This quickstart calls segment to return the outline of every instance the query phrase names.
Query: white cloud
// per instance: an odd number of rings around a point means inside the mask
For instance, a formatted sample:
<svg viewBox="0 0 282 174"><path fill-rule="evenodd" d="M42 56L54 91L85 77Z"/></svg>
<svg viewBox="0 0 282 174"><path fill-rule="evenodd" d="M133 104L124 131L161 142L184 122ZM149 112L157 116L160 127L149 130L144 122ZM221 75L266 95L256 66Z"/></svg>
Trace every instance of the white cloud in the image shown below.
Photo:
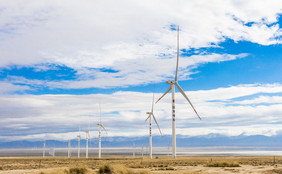
<svg viewBox="0 0 282 174"><path fill-rule="evenodd" d="M0 100L1 120L0 124L2 137L11 140L30 137L31 139L41 137L46 134L50 139L65 136L64 138L75 137L79 128L84 132L90 125L95 137L96 127L96 123L99 118L99 106L98 104L101 100L103 113L102 120L104 125L108 130L108 136L139 136L147 134L148 123L145 122L146 116L146 111L150 111L152 95L151 93L134 92L118 92L111 94L71 95L23 95L1 96ZM186 93L203 119L200 121L180 93L176 93L176 112L177 134L188 135L203 135L211 133L219 133L232 136L241 134L252 135L256 134L269 135L273 135L282 129L280 125L281 122L282 106L281 102L273 102L268 98L275 98L279 101L282 90L282 84L255 84L251 85L242 85L210 90L190 91ZM159 103L155 105L155 115L164 134L171 134L171 96L169 95L164 97ZM255 93L258 97L260 102L255 98L251 98ZM237 97L243 97L246 98L238 102ZM154 124L154 134L159 134ZM155 97L159 97L162 93L157 93ZM247 103L251 105L244 105Z"/></svg>
<svg viewBox="0 0 282 174"><path fill-rule="evenodd" d="M31 89L27 86L17 85L12 84L8 82L0 82L0 94L7 94L15 92L22 92L26 90L30 90Z"/></svg>
<svg viewBox="0 0 282 174"><path fill-rule="evenodd" d="M65 65L78 71L80 75L88 76L94 71L88 71L88 68L110 68L117 69L125 74L129 66L146 67L149 60L153 62L163 58L167 59L175 56L176 32L169 29L171 24L179 24L181 28L180 47L186 49L193 48L210 47L212 42L216 44L229 37L236 41L245 40L264 45L280 43L281 29L276 25L266 26L277 22L278 15L281 11L281 0L250 0L246 1L230 0L225 1L217 0L212 3L206 0L184 1L135 1L122 0L118 2L110 0L100 2L87 0L79 1L49 1L45 0L35 1L18 0L0 3L1 14L0 23L0 66L14 65L32 65L46 63ZM137 69L134 74L130 74L132 70L126 75L125 80L138 79L125 85L131 85L131 83L143 84L144 80L138 80L145 75L137 72L141 69ZM98 71L96 75L104 76L109 75ZM67 86L78 87L78 84L67 84ZM143 70L147 73L152 67ZM89 86L82 81L80 85ZM114 81L118 77L110 77ZM250 26L244 25L253 22Z"/></svg>
<svg viewBox="0 0 282 174"><path fill-rule="evenodd" d="M158 83L165 80L174 75L176 63L176 58L167 58L158 58L154 59L150 58L138 59L123 61L118 61L112 66L107 67L114 70L117 71L113 73L107 72L102 72L96 69L84 69L83 71L77 79L73 80L47 81L49 80L32 80L17 76L9 76L8 81L14 83L25 85L29 85L35 87L35 88L46 87L53 89L55 88L68 89L96 88L122 87L132 85L141 85L148 84L154 82ZM180 59L179 70L179 80L189 79L191 74L196 72L192 72L195 68L201 65L208 63L213 63L217 62L228 61L244 58L249 55L244 53L237 55L221 54L217 54L213 53L208 55L195 55L187 57Z"/></svg>
<svg viewBox="0 0 282 174"><path fill-rule="evenodd" d="M263 104L267 103L265 104L274 103L282 103L282 97L280 96L261 96L257 97L253 99L240 101L236 102L232 102L232 103L237 104L242 104L240 105L249 104Z"/></svg>

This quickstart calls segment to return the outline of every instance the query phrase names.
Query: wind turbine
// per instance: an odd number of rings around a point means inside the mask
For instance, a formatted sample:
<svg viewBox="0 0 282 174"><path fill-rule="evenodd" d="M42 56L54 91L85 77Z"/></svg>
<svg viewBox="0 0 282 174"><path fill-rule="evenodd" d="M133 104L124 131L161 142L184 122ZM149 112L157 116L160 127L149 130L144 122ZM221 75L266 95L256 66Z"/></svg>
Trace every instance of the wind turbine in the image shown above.
<svg viewBox="0 0 282 174"><path fill-rule="evenodd" d="M79 130L79 135L77 136L78 138L78 158L80 158L80 145L81 137L80 132Z"/></svg>
<svg viewBox="0 0 282 174"><path fill-rule="evenodd" d="M168 142L168 158L169 156L170 144Z"/></svg>
<svg viewBox="0 0 282 174"><path fill-rule="evenodd" d="M133 143L133 156L135 159L135 152L136 146L135 148L135 143Z"/></svg>
<svg viewBox="0 0 282 174"><path fill-rule="evenodd" d="M103 125L101 121L101 107L99 103L100 115L100 122L97 124L99 128L99 152L98 157L101 158L101 132L102 128L107 134L107 132Z"/></svg>
<svg viewBox="0 0 282 174"><path fill-rule="evenodd" d="M44 139L43 146L43 158L45 158L45 154L46 146L46 141Z"/></svg>
<svg viewBox="0 0 282 174"><path fill-rule="evenodd" d="M178 83L177 80L178 65L179 59L179 27L178 25L177 40L177 61L176 68L175 79L174 81L168 80L166 83L170 85L166 92L158 99L156 103L160 100L171 90L172 90L172 157L175 158L176 158L176 141L175 124L175 84L180 92L189 103L200 120L202 120L201 119L196 110L189 99L186 95L185 93Z"/></svg>
<svg viewBox="0 0 282 174"><path fill-rule="evenodd" d="M149 144L150 142L149 149L149 156L151 160L152 158L152 116L156 124L157 125L161 135L162 135L162 133L160 129L156 119L153 113L154 105L154 94L153 92L153 96L152 105L151 112L147 112L145 113L149 115L148 116L146 120L145 120L146 122L149 118L150 119L149 128Z"/></svg>
<svg viewBox="0 0 282 174"><path fill-rule="evenodd" d="M71 142L69 138L68 143L68 158L72 157L71 156Z"/></svg>
<svg viewBox="0 0 282 174"><path fill-rule="evenodd" d="M142 154L142 158L143 158L143 154L144 154L143 148L144 148L142 144L142 149L141 150Z"/></svg>
<svg viewBox="0 0 282 174"><path fill-rule="evenodd" d="M89 129L85 131L86 135L86 158L88 158L88 139L90 139Z"/></svg>

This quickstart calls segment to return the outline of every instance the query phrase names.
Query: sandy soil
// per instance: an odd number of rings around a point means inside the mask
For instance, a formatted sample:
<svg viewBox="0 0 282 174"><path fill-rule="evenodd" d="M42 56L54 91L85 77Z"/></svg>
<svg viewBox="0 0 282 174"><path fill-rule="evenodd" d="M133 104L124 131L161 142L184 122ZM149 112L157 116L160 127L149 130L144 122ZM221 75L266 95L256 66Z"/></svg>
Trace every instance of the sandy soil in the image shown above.
<svg viewBox="0 0 282 174"><path fill-rule="evenodd" d="M154 169L151 171L152 173L171 174L181 173L186 174L235 174L233 173L240 174L246 174L250 173L257 174L267 174L278 173L276 174L282 173L282 166L276 166L278 167L272 166L257 166L243 165L240 167L214 167L194 166L187 166L175 167L175 171L165 171ZM42 172L45 173L52 173L61 169L62 170L66 168L51 168L49 169L44 169L38 170L40 169L22 170L15 170L1 171L0 173L3 174L38 174ZM89 173L96 173L95 170L90 170Z"/></svg>
<svg viewBox="0 0 282 174"><path fill-rule="evenodd" d="M121 164L137 173L144 169L150 173L168 173L174 174L178 173L187 174L231 174L238 173L245 174L249 173L258 174L277 174L282 173L282 157L276 157L274 161L272 157L183 157L176 159L163 158L157 159L137 158L113 157L105 158L101 160L96 158L83 159L51 158L47 158L47 159L27 157L28 158L0 158L0 174L34 174L45 173L43 174L59 173L74 167L82 166L88 169L89 173L95 173L98 171L99 167L105 164ZM215 163L220 163L224 162L230 164L234 162L238 163L240 167L207 167L207 164L212 162Z"/></svg>

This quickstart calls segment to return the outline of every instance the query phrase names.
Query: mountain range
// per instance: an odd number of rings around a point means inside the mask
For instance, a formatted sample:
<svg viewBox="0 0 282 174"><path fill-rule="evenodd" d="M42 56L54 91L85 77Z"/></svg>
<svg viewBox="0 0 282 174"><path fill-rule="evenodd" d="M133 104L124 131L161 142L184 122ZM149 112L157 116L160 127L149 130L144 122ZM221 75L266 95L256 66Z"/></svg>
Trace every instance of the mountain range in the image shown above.
<svg viewBox="0 0 282 174"><path fill-rule="evenodd" d="M259 135L254 135L248 136L244 135L234 136L228 136L217 134L210 134L203 136L187 136L177 135L177 147L227 147L264 148L278 148L282 147L282 135L269 136ZM140 137L102 137L102 143L103 147L131 147L135 146L137 147L148 146L149 142L149 138L146 136L142 136ZM24 141L0 142L0 148L4 149L9 148L41 148L43 145L43 141L28 141L26 140ZM171 136L167 135L163 136L153 136L153 147L167 147L169 144L171 147ZM62 148L67 147L68 143L67 141L51 140L46 140L46 148L53 148L51 147ZM89 147L98 147L98 138L93 138L89 143ZM77 147L78 142L77 139L72 139L71 142L72 147ZM83 138L81 141L81 147L85 146L86 141Z"/></svg>

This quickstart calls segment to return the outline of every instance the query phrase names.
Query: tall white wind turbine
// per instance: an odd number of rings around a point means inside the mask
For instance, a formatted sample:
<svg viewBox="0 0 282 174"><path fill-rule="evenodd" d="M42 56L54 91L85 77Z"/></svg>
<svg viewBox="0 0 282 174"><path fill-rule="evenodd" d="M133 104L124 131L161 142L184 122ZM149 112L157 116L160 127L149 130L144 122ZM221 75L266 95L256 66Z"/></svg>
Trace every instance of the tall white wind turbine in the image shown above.
<svg viewBox="0 0 282 174"><path fill-rule="evenodd" d="M152 158L152 116L155 122L158 127L160 133L162 136L162 133L160 129L157 121L155 117L153 112L154 106L154 94L153 92L153 96L152 105L151 112L147 112L145 113L149 115L148 116L146 120L145 121L149 120L148 119L150 120L149 125L149 156L151 160Z"/></svg>
<svg viewBox="0 0 282 174"><path fill-rule="evenodd" d="M99 103L100 115L100 122L97 124L99 128L99 150L98 157L101 158L101 132L102 128L107 134L107 132L103 125L101 121L101 107Z"/></svg>
<svg viewBox="0 0 282 174"><path fill-rule="evenodd" d="M196 110L189 99L186 95L185 93L178 83L177 80L178 65L179 61L179 27L178 25L177 40L177 59L176 68L175 79L174 81L168 80L166 83L170 85L166 92L158 99L156 103L160 100L171 90L172 90L172 157L175 158L176 158L176 141L175 124L175 85L176 85L179 91L189 103L200 120L202 120L201 119Z"/></svg>
<svg viewBox="0 0 282 174"><path fill-rule="evenodd" d="M86 136L86 158L88 158L88 141L90 138L89 128L86 132L85 130Z"/></svg>

